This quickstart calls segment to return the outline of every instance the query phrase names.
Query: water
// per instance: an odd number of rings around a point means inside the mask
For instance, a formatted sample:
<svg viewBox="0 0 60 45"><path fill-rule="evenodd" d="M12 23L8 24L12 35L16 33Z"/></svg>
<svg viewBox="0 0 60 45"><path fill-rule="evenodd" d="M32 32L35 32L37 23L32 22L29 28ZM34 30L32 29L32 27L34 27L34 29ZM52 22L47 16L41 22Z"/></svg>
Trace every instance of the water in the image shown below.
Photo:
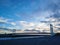
<svg viewBox="0 0 60 45"><path fill-rule="evenodd" d="M28 37L10 37L0 38L0 40L7 40L18 39L22 39L31 38L35 38L46 37L44 36L28 36L30 37L26 36Z"/></svg>
<svg viewBox="0 0 60 45"><path fill-rule="evenodd" d="M60 45L60 36L51 36L53 37L49 36L51 37L41 36L32 36L28 37L18 37L10 38L12 37L8 38L0 38L0 45Z"/></svg>

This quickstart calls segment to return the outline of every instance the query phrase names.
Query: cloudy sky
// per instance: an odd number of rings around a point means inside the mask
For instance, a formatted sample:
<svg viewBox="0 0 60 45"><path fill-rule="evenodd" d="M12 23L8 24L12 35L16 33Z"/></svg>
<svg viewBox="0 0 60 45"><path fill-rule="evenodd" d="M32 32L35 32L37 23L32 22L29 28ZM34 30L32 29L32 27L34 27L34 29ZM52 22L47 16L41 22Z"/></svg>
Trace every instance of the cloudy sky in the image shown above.
<svg viewBox="0 0 60 45"><path fill-rule="evenodd" d="M49 21L52 21L52 24L54 24L55 25L58 24L57 26L59 27L58 25L60 25L60 1L59 0L0 0L0 27L12 28L12 29L15 28L15 29L44 29L44 28L47 28L48 29L49 27L48 25L49 24ZM44 22L47 21L47 22ZM48 23L47 22L48 22ZM56 23L56 24L55 24ZM59 23L59 24L58 23Z"/></svg>

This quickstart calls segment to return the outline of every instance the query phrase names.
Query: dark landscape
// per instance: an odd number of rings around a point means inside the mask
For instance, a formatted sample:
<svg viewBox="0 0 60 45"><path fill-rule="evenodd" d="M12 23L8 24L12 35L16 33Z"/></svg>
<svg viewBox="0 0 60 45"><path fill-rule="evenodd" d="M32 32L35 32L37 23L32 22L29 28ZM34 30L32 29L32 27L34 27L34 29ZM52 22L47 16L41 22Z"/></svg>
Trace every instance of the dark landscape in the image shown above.
<svg viewBox="0 0 60 45"><path fill-rule="evenodd" d="M18 38L14 37L17 39L10 39L2 40L4 39L0 40L0 45L60 45L60 34L57 34L53 36L46 36L34 38ZM6 38L6 37L5 36L5 38ZM12 36L12 38L13 38L13 37ZM0 37L0 39L1 39L1 38Z"/></svg>

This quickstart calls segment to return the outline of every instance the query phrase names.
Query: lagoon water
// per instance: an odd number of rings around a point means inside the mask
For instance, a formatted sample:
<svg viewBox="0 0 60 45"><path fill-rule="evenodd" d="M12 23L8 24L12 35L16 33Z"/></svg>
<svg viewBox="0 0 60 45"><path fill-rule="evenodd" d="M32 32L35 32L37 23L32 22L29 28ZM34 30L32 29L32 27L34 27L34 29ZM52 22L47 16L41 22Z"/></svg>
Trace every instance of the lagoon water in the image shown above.
<svg viewBox="0 0 60 45"><path fill-rule="evenodd" d="M0 38L0 45L60 45L60 36L52 36L48 37L42 36L32 36L28 37L20 37L8 38Z"/></svg>
<svg viewBox="0 0 60 45"><path fill-rule="evenodd" d="M25 37L3 37L5 38L1 37L0 40L8 40L19 39L25 39L36 38L40 38L45 36L27 36Z"/></svg>

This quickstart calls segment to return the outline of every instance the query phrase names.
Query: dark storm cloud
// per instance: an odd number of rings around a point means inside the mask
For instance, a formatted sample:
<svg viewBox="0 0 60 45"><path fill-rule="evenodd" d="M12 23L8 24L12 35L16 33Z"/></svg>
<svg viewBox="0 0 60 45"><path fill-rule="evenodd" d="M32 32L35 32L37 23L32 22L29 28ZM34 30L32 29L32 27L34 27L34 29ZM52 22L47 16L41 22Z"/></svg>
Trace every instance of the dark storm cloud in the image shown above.
<svg viewBox="0 0 60 45"><path fill-rule="evenodd" d="M54 1L56 0L53 0L53 4L52 2L49 6L49 8L54 14L49 17L57 18L60 18L60 11L59 13L60 7L60 1L58 0Z"/></svg>

